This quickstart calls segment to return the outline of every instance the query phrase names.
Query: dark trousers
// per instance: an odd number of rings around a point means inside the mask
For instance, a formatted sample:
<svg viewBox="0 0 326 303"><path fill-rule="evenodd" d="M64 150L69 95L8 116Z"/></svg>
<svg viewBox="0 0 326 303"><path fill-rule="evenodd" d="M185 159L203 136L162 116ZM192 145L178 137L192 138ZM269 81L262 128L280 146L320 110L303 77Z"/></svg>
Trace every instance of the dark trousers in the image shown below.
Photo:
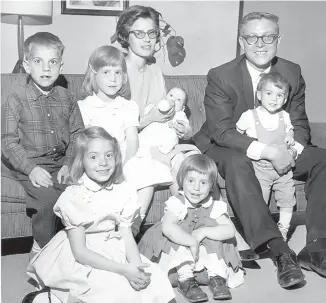
<svg viewBox="0 0 326 303"><path fill-rule="evenodd" d="M67 185L57 183L57 176L58 170L51 173L53 186L49 187L42 187L38 188L33 186L28 176L19 173L15 173L17 178L25 189L28 195L28 198L26 203L27 209L27 214L32 218L32 232L34 238L41 248L45 246L62 226L62 225L58 217L53 213L53 207L60 195L65 189Z"/></svg>
<svg viewBox="0 0 326 303"><path fill-rule="evenodd" d="M233 149L222 147L216 145L205 153L216 162L221 175L225 180L227 197L240 220L243 226L245 235L250 246L254 249L273 238L282 237L263 198L261 188L255 174L251 160L241 153ZM306 181L305 190L306 196L308 203L306 211L307 243L318 238L326 238L326 149L314 147L306 147L296 161L296 166L293 171L294 179Z"/></svg>

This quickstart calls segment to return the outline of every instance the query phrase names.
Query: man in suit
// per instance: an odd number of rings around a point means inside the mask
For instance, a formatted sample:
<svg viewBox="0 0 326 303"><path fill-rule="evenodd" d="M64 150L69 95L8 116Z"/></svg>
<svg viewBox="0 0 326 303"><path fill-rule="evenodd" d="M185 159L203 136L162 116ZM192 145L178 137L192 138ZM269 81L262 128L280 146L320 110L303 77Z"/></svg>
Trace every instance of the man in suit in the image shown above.
<svg viewBox="0 0 326 303"><path fill-rule="evenodd" d="M239 27L239 43L245 54L221 66L212 69L208 72L204 103L206 112L206 121L199 132L192 139L202 152L216 161L220 173L225 180L228 198L235 210L243 226L246 237L251 247L257 251L267 245L271 252L277 268L277 276L279 284L285 288L301 283L304 278L299 265L307 269L311 269L326 277L326 150L311 145L310 138L310 130L305 109L305 82L301 74L300 66L289 61L276 57L277 48L281 38L279 34L278 17L272 14L253 12L244 17ZM252 160L268 159L279 174L284 174L293 167L294 179L306 181L305 190L308 202L306 213L307 238L306 245L297 257L282 238L276 224L272 218L268 207L264 201L259 183L254 172ZM278 72L288 80L291 86L287 102L283 108L289 113L294 129L296 155L290 154L285 144L277 145L267 145L237 132L236 123L243 112L257 106L254 96L261 73L268 73L273 71Z"/></svg>

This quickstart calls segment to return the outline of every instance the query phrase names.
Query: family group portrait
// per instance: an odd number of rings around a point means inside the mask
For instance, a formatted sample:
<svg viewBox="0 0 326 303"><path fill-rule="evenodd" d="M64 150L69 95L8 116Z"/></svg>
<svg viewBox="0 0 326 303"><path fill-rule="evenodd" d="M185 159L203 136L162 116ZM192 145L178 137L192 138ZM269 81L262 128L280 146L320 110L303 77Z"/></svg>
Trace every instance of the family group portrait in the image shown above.
<svg viewBox="0 0 326 303"><path fill-rule="evenodd" d="M326 1L257 1L117 0L113 1L1 0L1 301L5 303L189 303L226 301L236 303L323 303L326 299L326 102L324 94L326 62Z"/></svg>

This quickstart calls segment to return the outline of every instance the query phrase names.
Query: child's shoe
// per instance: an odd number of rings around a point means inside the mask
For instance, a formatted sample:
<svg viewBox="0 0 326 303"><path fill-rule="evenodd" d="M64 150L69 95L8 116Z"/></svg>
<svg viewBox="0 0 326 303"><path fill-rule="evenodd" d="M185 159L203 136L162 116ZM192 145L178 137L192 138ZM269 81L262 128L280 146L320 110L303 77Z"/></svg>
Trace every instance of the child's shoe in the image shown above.
<svg viewBox="0 0 326 303"><path fill-rule="evenodd" d="M289 229L289 227L286 227L282 225L283 224L279 222L277 225L280 232L285 242L287 241L287 236Z"/></svg>
<svg viewBox="0 0 326 303"><path fill-rule="evenodd" d="M210 277L209 283L208 285L210 290L212 291L214 301L215 300L223 300L232 299L232 296L228 287L226 284L226 279L222 278L223 277L216 275L218 276Z"/></svg>
<svg viewBox="0 0 326 303"><path fill-rule="evenodd" d="M207 295L199 286L196 281L194 277L193 277L183 281L178 281L178 289L184 296L189 302L203 302L208 300L208 296Z"/></svg>

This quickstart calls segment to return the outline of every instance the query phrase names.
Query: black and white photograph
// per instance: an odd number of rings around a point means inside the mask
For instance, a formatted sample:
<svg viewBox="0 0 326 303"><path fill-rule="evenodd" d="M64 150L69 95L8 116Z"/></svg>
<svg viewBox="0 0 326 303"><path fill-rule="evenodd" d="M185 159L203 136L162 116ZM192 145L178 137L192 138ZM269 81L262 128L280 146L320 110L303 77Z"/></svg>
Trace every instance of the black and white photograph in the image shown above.
<svg viewBox="0 0 326 303"><path fill-rule="evenodd" d="M326 1L166 0L116 1L74 0L2 0L0 4L1 16L1 269L1 303L192 303L225 301L235 303L324 303L326 296L326 134L325 72L326 68Z"/></svg>

